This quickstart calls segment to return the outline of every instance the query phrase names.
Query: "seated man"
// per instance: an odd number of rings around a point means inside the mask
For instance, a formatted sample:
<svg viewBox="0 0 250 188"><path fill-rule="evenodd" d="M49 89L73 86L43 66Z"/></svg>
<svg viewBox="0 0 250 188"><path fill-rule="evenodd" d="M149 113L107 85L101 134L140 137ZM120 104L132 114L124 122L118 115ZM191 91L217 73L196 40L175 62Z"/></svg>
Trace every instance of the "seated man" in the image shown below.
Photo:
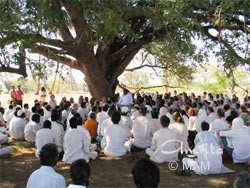
<svg viewBox="0 0 250 188"><path fill-rule="evenodd" d="M159 163L167 162L176 161L178 160L178 155L179 151L177 147L177 142L175 141L177 138L176 133L172 130L168 128L168 127L170 123L170 119L165 115L162 115L160 119L161 125L161 129L160 129L154 133L151 145L151 148L146 148L146 153L150 156L150 160Z"/></svg>
<svg viewBox="0 0 250 188"><path fill-rule="evenodd" d="M122 156L126 154L129 149L125 145L126 140L127 136L127 132L125 128L122 127L118 124L121 118L121 116L119 112L118 111L114 111L112 115L111 119L113 123L104 130L104 135L101 144L101 146L104 150L105 155L113 157Z"/></svg>
<svg viewBox="0 0 250 188"><path fill-rule="evenodd" d="M40 159L41 167L37 170L32 173L29 178L27 184L26 188L39 188L64 188L66 187L66 183L64 177L56 172L53 167L56 166L58 158L58 154L57 147L55 144L47 144L42 147L40 154Z"/></svg>
<svg viewBox="0 0 250 188"><path fill-rule="evenodd" d="M88 187L89 184L90 170L89 164L83 159L79 159L75 161L71 164L70 171L70 176L72 180L73 184L71 184L67 187L70 188L84 188Z"/></svg>
<svg viewBox="0 0 250 188"><path fill-rule="evenodd" d="M206 175L211 174L216 174L220 173L223 166L222 161L222 150L215 137L213 133L209 131L209 124L204 121L201 123L201 127L202 131L197 134L194 141L195 145L195 147L193 151L194 156L190 156L183 158L183 162L186 167L189 168L198 174L202 174Z"/></svg>
<svg viewBox="0 0 250 188"><path fill-rule="evenodd" d="M63 161L68 164L70 164L76 160L79 159L85 159L87 163L88 161L89 163L89 156L85 154L87 153L84 151L89 151L89 146L84 142L84 138L82 132L77 129L78 124L79 122L77 118L76 117L72 117L69 121L71 129L68 130L65 135L64 140L64 152Z"/></svg>
<svg viewBox="0 0 250 188"><path fill-rule="evenodd" d="M151 120L146 116L147 112L147 108L143 107L141 107L140 111L141 115L136 118L133 122L133 127L131 131L133 135L134 139L132 141L134 146L140 148L144 148L142 149L149 147L151 143L153 134L153 126Z"/></svg>
<svg viewBox="0 0 250 188"><path fill-rule="evenodd" d="M25 112L23 110L19 110L15 112L15 117L11 120L10 125L10 129L9 127L11 137L16 140L24 140L24 130L27 123L27 120L25 120Z"/></svg>
<svg viewBox="0 0 250 188"><path fill-rule="evenodd" d="M142 159L140 159L135 165L132 170L133 179L136 186L136 187L145 188L147 187L154 188L158 187L158 185L160 181L160 172L158 167L152 162L144 158Z"/></svg>
<svg viewBox="0 0 250 188"><path fill-rule="evenodd" d="M35 144L37 149L36 150L36 157L39 157L39 155L41 148L45 145L49 143L56 143L55 135L53 131L51 129L51 122L48 120L46 120L43 125L43 128L40 130L36 132Z"/></svg>
<svg viewBox="0 0 250 188"><path fill-rule="evenodd" d="M40 126L40 115L38 114L33 114L30 121L29 122L25 127L24 132L24 136L26 141L35 143L36 132L39 130Z"/></svg>
<svg viewBox="0 0 250 188"><path fill-rule="evenodd" d="M250 135L247 131L245 125L244 127L244 122L241 117L240 117L233 119L231 130L225 131L220 131L218 134L220 135L225 148L230 156L232 157L234 163L244 163L250 161L250 149L249 145Z"/></svg>

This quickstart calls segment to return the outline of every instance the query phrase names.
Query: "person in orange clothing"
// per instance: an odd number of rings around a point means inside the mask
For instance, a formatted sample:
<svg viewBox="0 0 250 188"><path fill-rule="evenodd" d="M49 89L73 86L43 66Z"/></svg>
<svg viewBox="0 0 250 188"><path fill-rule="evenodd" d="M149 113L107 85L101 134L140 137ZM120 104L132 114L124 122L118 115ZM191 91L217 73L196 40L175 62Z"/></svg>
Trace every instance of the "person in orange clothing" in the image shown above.
<svg viewBox="0 0 250 188"><path fill-rule="evenodd" d="M91 140L94 141L97 136L98 121L97 123L96 119L96 115L93 111L91 114L90 112L90 117L89 119L85 121L84 125L85 129L87 129L88 130L91 137Z"/></svg>

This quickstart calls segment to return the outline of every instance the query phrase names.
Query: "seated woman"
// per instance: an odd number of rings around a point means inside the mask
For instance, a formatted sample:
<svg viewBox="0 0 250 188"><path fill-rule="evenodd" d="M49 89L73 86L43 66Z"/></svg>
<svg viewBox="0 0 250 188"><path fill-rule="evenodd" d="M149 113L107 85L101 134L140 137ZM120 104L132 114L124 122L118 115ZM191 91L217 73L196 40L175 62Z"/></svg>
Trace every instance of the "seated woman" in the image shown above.
<svg viewBox="0 0 250 188"><path fill-rule="evenodd" d="M220 131L218 134L220 135L225 148L230 156L232 157L234 163L244 163L250 161L250 149L249 145L250 135L247 131L246 127L244 126L244 122L241 117L240 117L233 119L231 130L225 131Z"/></svg>
<svg viewBox="0 0 250 188"><path fill-rule="evenodd" d="M195 147L193 151L194 156L190 156L188 155L187 157L183 158L183 163L185 167L189 168L198 174L202 174L206 175L211 174L215 174L220 173L223 166L222 161L222 150L219 145L213 133L208 131L209 129L209 125L207 122L203 122L202 121L201 126L202 131L197 134L194 141L195 145Z"/></svg>

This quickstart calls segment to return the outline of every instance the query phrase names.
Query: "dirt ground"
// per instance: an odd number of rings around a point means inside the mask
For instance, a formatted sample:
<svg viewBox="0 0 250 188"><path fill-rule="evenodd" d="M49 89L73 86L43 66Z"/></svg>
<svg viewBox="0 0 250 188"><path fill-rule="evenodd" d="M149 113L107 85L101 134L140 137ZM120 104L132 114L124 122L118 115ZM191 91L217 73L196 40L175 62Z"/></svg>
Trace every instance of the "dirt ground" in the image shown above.
<svg viewBox="0 0 250 188"><path fill-rule="evenodd" d="M127 155L122 158L113 159L108 157L105 157L101 150L99 152L99 157L95 161L91 161L90 164L91 170L90 187L135 187L132 178L131 170L133 166L139 158L146 157L145 151L140 151L134 154L134 160L132 160L131 156ZM14 141L10 143L13 146L14 150L10 157L0 159L0 187L5 188L21 188L25 187L29 176L33 171L40 167L39 160L35 156L35 147L28 143L23 141ZM201 176L191 173L191 176L177 176L176 172L182 168L180 162L178 170L170 170L167 163L162 164L157 164L160 170L161 177L160 180L160 187L232 187L234 180L239 172L248 170L248 166L244 164L226 164L228 168L235 170L235 173L218 175ZM69 175L69 166L60 161L56 166L56 170L66 178L67 185L71 182Z"/></svg>

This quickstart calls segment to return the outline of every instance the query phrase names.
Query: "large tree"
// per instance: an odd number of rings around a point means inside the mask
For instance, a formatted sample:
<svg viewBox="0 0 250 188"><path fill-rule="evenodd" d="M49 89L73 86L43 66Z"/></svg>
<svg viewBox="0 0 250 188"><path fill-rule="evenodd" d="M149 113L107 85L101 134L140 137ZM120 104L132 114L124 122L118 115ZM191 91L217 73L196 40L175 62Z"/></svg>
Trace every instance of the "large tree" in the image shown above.
<svg viewBox="0 0 250 188"><path fill-rule="evenodd" d="M156 40L179 41L179 44L183 43L190 44L193 38L199 37L210 42L208 47L218 43L224 54L229 54L233 56L241 63L248 63L249 55L242 56L244 50L248 49L248 45L249 39L246 40L246 36L249 35L249 0L204 0L200 1L194 0L75 0L2 0L0 3L1 14L0 15L0 44L2 57L6 57L11 48L15 60L8 61L2 58L0 62L1 64L0 71L11 72L26 75L25 64L25 56L27 52L36 53L69 66L83 72L90 91L93 96L99 98L103 96L112 96L118 83L118 76L122 73L138 51L145 45ZM212 29L218 33L211 32ZM244 44L240 44L243 40Z"/></svg>

